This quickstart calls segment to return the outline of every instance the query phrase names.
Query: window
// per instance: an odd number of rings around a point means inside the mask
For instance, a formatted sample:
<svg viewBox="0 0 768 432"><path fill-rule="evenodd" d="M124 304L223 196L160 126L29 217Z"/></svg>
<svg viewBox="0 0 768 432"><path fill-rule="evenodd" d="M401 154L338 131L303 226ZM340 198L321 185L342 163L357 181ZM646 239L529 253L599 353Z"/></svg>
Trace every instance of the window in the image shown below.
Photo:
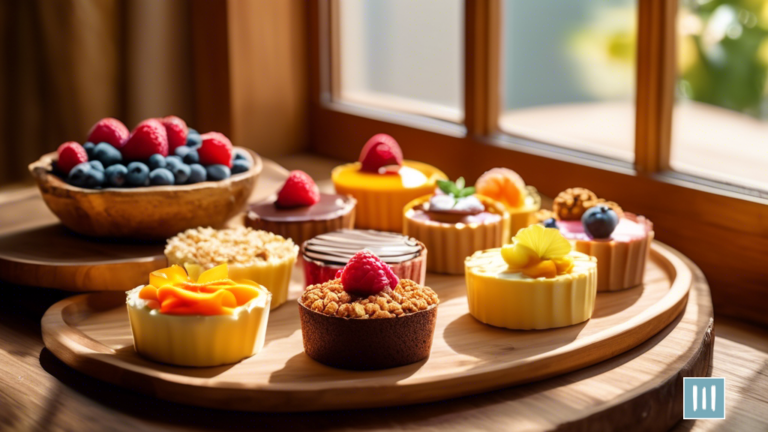
<svg viewBox="0 0 768 432"><path fill-rule="evenodd" d="M768 189L768 2L731 0L723 1L682 0L678 14L678 74L676 90L677 99L673 118L670 166L678 171L755 189Z"/></svg>
<svg viewBox="0 0 768 432"><path fill-rule="evenodd" d="M463 0L339 0L338 6L339 22L338 56L339 67L338 88L335 96L342 101L419 114L460 123L463 118Z"/></svg>
<svg viewBox="0 0 768 432"><path fill-rule="evenodd" d="M507 133L630 162L634 160L635 111L634 107L637 6L635 0L573 0L565 2L558 0L503 0L502 78L502 112L500 118L500 128Z"/></svg>

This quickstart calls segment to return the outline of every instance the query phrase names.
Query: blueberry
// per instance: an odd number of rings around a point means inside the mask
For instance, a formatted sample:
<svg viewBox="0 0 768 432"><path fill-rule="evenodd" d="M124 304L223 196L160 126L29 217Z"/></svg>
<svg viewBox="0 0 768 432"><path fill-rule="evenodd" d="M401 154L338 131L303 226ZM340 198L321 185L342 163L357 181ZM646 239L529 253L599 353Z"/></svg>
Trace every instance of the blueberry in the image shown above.
<svg viewBox="0 0 768 432"><path fill-rule="evenodd" d="M174 150L174 154L177 156L181 157L183 159L186 154L189 153L192 148L185 146L179 146Z"/></svg>
<svg viewBox="0 0 768 432"><path fill-rule="evenodd" d="M246 156L242 153L237 151L234 151L234 160L247 160Z"/></svg>
<svg viewBox="0 0 768 432"><path fill-rule="evenodd" d="M199 155L196 149L192 148L190 148L190 150L187 154L183 156L183 162L187 164L195 164L199 163Z"/></svg>
<svg viewBox="0 0 768 432"><path fill-rule="evenodd" d="M559 229L559 227L558 227L555 219L553 218L549 218L543 222L544 227L548 228L552 228Z"/></svg>
<svg viewBox="0 0 768 432"><path fill-rule="evenodd" d="M64 174L59 170L58 163L55 159L51 164L51 172L54 174L61 176Z"/></svg>
<svg viewBox="0 0 768 432"><path fill-rule="evenodd" d="M71 169L67 177L67 182L73 186L82 187L86 187L86 183L87 173L92 170L92 166L87 162L84 162L77 165Z"/></svg>
<svg viewBox="0 0 768 432"><path fill-rule="evenodd" d="M215 181L223 180L224 179L229 178L231 174L230 170L227 166L219 164L214 164L206 167L206 171L208 180Z"/></svg>
<svg viewBox="0 0 768 432"><path fill-rule="evenodd" d="M147 165L141 162L131 162L127 167L128 172L126 176L126 180L129 185L136 186L143 186L147 184L149 179L149 169Z"/></svg>
<svg viewBox="0 0 768 432"><path fill-rule="evenodd" d="M154 170L158 168L165 168L167 165L166 159L161 154L157 153L149 157L148 162L148 166L150 170Z"/></svg>
<svg viewBox="0 0 768 432"><path fill-rule="evenodd" d="M104 170L105 170L103 165L100 161L96 160L92 160L88 162L91 166L91 167L99 171L104 172Z"/></svg>
<svg viewBox="0 0 768 432"><path fill-rule="evenodd" d="M206 181L207 177L206 169L202 165L198 164L190 164L190 175L187 181L188 184L200 183Z"/></svg>
<svg viewBox="0 0 768 432"><path fill-rule="evenodd" d="M173 175L175 179L175 184L184 184L188 179L191 173L190 166L182 163L181 164L169 166L168 169Z"/></svg>
<svg viewBox="0 0 768 432"><path fill-rule="evenodd" d="M103 142L96 145L93 151L94 159L99 161L106 167L122 162L122 156L119 150L114 147L108 143Z"/></svg>
<svg viewBox="0 0 768 432"><path fill-rule="evenodd" d="M95 148L95 144L91 142L87 142L83 144L83 148L85 149L89 159L90 160L94 159L93 152Z"/></svg>
<svg viewBox="0 0 768 432"><path fill-rule="evenodd" d="M201 136L197 130L190 128L189 127L186 145L189 147L199 147L202 143L202 141Z"/></svg>
<svg viewBox="0 0 768 432"><path fill-rule="evenodd" d="M609 238L619 223L619 218L615 211L604 205L598 205L588 209L582 217L582 223L586 232L591 238L602 239Z"/></svg>
<svg viewBox="0 0 768 432"><path fill-rule="evenodd" d="M167 168L169 168L169 169L174 166L183 164L183 161L181 157L173 155L166 157Z"/></svg>
<svg viewBox="0 0 768 432"><path fill-rule="evenodd" d="M233 175L236 174L246 172L251 168L251 162L246 159L235 159L232 165L231 172Z"/></svg>
<svg viewBox="0 0 768 432"><path fill-rule="evenodd" d="M85 187L93 189L101 187L105 185L105 177L104 172L96 169L91 169L86 172L85 179Z"/></svg>
<svg viewBox="0 0 768 432"><path fill-rule="evenodd" d="M120 164L116 164L106 168L105 172L106 182L108 186L115 187L120 187L124 186L126 182L126 178L128 170L124 165Z"/></svg>
<svg viewBox="0 0 768 432"><path fill-rule="evenodd" d="M149 175L150 185L173 185L175 180L174 179L174 175L168 169L164 168L158 168L152 171L151 171Z"/></svg>

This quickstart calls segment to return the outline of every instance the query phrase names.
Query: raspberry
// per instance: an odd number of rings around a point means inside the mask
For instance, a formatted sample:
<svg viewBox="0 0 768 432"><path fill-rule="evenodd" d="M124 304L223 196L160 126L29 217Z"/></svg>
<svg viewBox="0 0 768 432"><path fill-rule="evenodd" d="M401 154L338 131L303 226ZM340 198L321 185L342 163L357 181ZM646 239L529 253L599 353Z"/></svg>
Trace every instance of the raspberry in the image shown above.
<svg viewBox="0 0 768 432"><path fill-rule="evenodd" d="M220 164L232 168L232 143L226 136L218 132L209 132L201 135L202 143L198 151L200 163L204 165L209 165Z"/></svg>
<svg viewBox="0 0 768 432"><path fill-rule="evenodd" d="M89 161L86 150L77 142L71 141L72 142L67 142L60 145L57 151L58 155L57 166L62 173L66 175L78 164Z"/></svg>
<svg viewBox="0 0 768 432"><path fill-rule="evenodd" d="M402 167L403 159L402 151L397 142L393 137L383 133L375 135L366 143L361 152L359 161L362 165L361 170L366 172L381 173L383 168L384 172L397 171L397 168Z"/></svg>
<svg viewBox="0 0 768 432"><path fill-rule="evenodd" d="M130 161L146 161L154 154L168 155L168 137L164 126L158 119L147 119L138 124L129 137L125 145L121 150L124 159Z"/></svg>
<svg viewBox="0 0 768 432"><path fill-rule="evenodd" d="M164 126L168 137L169 151L172 154L177 147L186 145L188 130L186 123L180 118L176 116L168 116L162 119L162 123Z"/></svg>
<svg viewBox="0 0 768 432"><path fill-rule="evenodd" d="M87 140L95 145L101 142L107 142L117 149L121 149L126 143L129 136L129 132L126 126L119 120L112 118L103 118L94 125L89 132Z"/></svg>
<svg viewBox="0 0 768 432"><path fill-rule="evenodd" d="M300 170L296 170L291 172L288 178L281 189L278 194L276 203L278 207L285 207L283 208L293 207L310 206L315 204L319 201L320 197L319 189L311 177L306 173Z"/></svg>
<svg viewBox="0 0 768 432"><path fill-rule="evenodd" d="M390 267L369 250L362 250L354 255L348 262L346 266L341 270L341 282L344 289L348 293L360 296L364 296L375 295L386 288L394 289L397 285L399 280Z"/></svg>

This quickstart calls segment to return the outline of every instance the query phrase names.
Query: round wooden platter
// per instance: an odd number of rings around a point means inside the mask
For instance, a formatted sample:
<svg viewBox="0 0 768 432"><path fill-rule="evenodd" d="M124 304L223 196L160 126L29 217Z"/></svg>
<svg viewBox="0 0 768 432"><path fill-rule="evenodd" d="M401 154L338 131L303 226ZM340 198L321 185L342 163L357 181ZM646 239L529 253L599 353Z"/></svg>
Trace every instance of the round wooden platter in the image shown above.
<svg viewBox="0 0 768 432"><path fill-rule="evenodd" d="M0 280L18 285L34 286L80 292L101 291L125 291L144 283L150 272L166 266L167 262L163 253L164 243L118 241L92 238L79 235L65 228L45 205L38 191L34 191L18 195L0 204ZM264 160L264 168L258 184L249 201L253 202L264 198L274 191L288 175L287 171L272 161ZM241 223L242 215L230 220L229 225Z"/></svg>
<svg viewBox="0 0 768 432"><path fill-rule="evenodd" d="M170 401L215 408L251 411L310 411L403 405L447 399L544 379L588 366L613 357L646 341L673 321L685 307L693 278L691 269L668 247L654 242L643 286L618 292L598 294L594 316L589 322L565 328L540 331L511 331L483 325L468 314L463 277L428 275L427 282L441 297L431 356L426 360L412 365L380 371L356 372L334 369L317 363L304 354L297 305L293 300L271 312L265 347L258 355L233 365L211 368L184 368L158 364L139 357L134 351L123 293L108 292L75 296L59 302L48 310L42 320L43 339L47 348L71 367L100 379ZM301 270L296 268L289 298L295 300L303 289Z"/></svg>

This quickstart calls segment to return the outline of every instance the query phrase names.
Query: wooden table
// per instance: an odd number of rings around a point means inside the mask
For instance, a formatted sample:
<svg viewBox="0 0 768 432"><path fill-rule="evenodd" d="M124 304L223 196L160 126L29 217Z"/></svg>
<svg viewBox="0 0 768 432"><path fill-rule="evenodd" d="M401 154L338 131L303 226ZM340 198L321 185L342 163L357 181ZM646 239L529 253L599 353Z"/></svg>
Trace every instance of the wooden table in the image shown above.
<svg viewBox="0 0 768 432"><path fill-rule="evenodd" d="M180 430L227 429L360 429L516 430L560 428L571 429L578 425L562 422L576 414L589 417L589 429L658 429L659 423L647 424L646 418L662 419L673 403L681 404L682 375L707 373L697 369L713 363L711 375L727 377L727 421L678 422L675 430L768 430L768 332L736 322L717 320L717 344L711 336L712 307L708 289L701 275L697 273L697 281L684 314L659 334L636 348L603 363L546 381L461 399L401 408L306 414L255 414L209 410L170 403L140 395L93 379L67 367L43 347L40 331L40 318L48 306L70 294L47 289L0 285L3 300L0 304L0 429L23 430ZM17 223L31 224L30 219L51 217L36 204L34 194L18 190L11 195L0 194L0 204L22 197L35 212L18 218ZM326 173L329 162L304 158L281 161L285 166ZM677 418L666 418L665 424L674 425Z"/></svg>

